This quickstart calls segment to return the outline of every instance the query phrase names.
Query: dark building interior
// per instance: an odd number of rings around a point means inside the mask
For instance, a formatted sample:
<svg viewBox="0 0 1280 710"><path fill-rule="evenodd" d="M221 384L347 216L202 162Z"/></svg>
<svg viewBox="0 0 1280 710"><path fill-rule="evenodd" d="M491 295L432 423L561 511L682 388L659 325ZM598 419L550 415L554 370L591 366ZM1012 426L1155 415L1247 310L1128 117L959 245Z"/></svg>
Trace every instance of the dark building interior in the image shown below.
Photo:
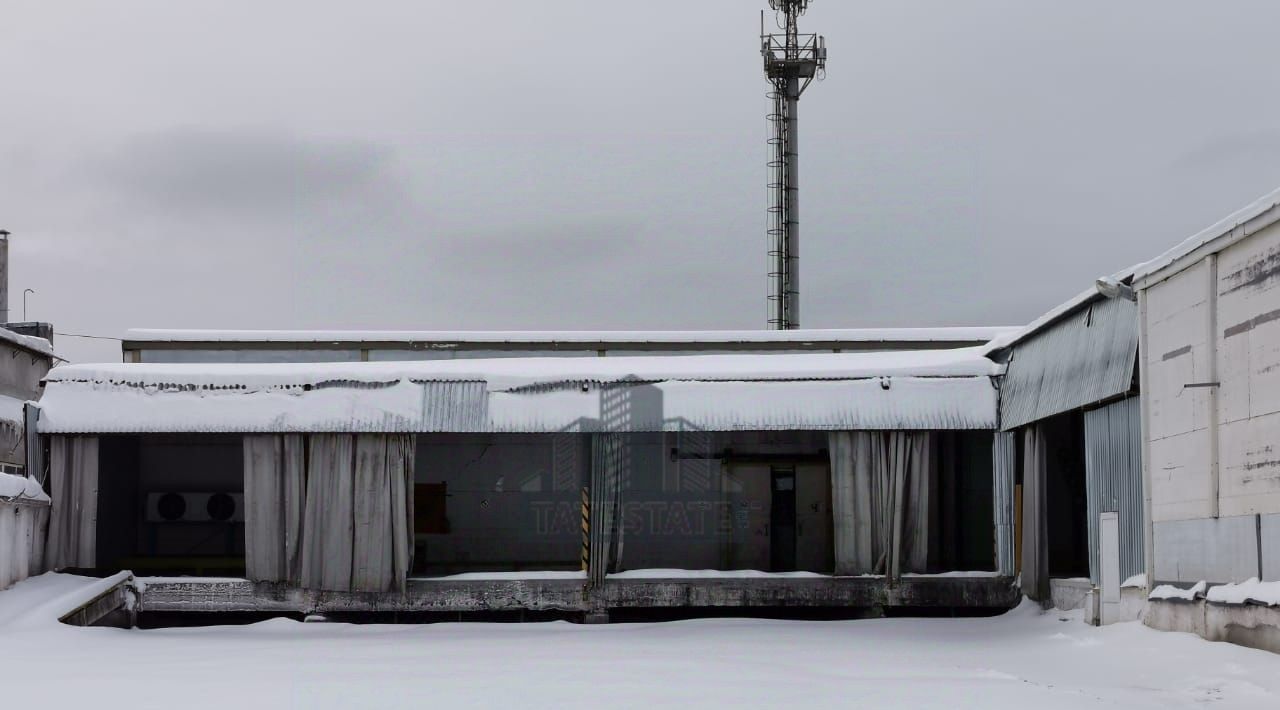
<svg viewBox="0 0 1280 710"><path fill-rule="evenodd" d="M717 432L689 431L625 434L611 573L651 569L797 571L832 574L834 553L830 466L825 432L769 431ZM471 572L570 571L581 570L583 489L590 484L594 437L589 434L423 434L417 440L414 495L414 575L441 576ZM231 435L101 436L97 558L101 569L131 569L142 574L241 575L244 569L243 460L241 437ZM933 439L936 482L931 514L930 571L994 569L990 432L939 432Z"/></svg>

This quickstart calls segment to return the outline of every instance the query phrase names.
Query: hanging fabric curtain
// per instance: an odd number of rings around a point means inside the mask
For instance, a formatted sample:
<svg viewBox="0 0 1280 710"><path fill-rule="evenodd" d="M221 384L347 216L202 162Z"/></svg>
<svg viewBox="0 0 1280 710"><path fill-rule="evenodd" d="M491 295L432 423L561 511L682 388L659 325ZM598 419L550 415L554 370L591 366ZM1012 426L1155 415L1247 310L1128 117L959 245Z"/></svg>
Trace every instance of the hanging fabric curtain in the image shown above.
<svg viewBox="0 0 1280 710"><path fill-rule="evenodd" d="M893 571L896 578L901 572L927 573L934 533L931 522L935 519L937 475L932 459L931 437L928 432L890 432L890 449L895 457L894 464L900 472L900 484L907 493L897 501L902 526L896 529L901 536L901 544L895 546L901 556Z"/></svg>
<svg viewBox="0 0 1280 710"><path fill-rule="evenodd" d="M997 568L1002 576L1013 578L1015 573L1014 498L1017 464L1017 434L1013 432L996 432L993 439L993 486L994 516Z"/></svg>
<svg viewBox="0 0 1280 710"><path fill-rule="evenodd" d="M831 462L837 575L888 574L895 577L904 571L926 571L932 539L931 524L935 502L936 473L931 454L931 438L928 432L859 432L832 432L828 439Z"/></svg>
<svg viewBox="0 0 1280 710"><path fill-rule="evenodd" d="M307 453L300 570L301 587L329 591L383 592L404 591L412 565L412 494L415 446L412 435L351 435L319 434L310 436Z"/></svg>
<svg viewBox="0 0 1280 710"><path fill-rule="evenodd" d="M355 447L353 552L352 589L356 591L404 591L411 564L411 544L409 532L412 515L412 497L408 494L413 484L413 442L408 436L362 435L357 437Z"/></svg>
<svg viewBox="0 0 1280 710"><path fill-rule="evenodd" d="M890 474L887 464L886 440L883 432L831 432L828 441L831 464L836 566L835 573L841 575L883 574L887 563L888 544L891 536L892 504Z"/></svg>
<svg viewBox="0 0 1280 710"><path fill-rule="evenodd" d="M1047 501L1046 496L1047 474L1047 459L1045 439L1042 429L1036 425L1029 425L1024 430L1022 524L1022 559L1021 582L1023 594L1034 600L1044 600L1048 598L1047 522Z"/></svg>
<svg viewBox="0 0 1280 710"><path fill-rule="evenodd" d="M888 569L892 536L892 527L894 504L892 472L889 466L889 454L885 432L859 432L857 449L860 463L859 468L867 483L859 485L859 490L865 488L870 505L872 563L868 573L885 574Z"/></svg>
<svg viewBox="0 0 1280 710"><path fill-rule="evenodd" d="M301 584L304 588L331 591L351 591L354 530L354 437L350 435L314 434L309 438L305 503L302 539Z"/></svg>
<svg viewBox="0 0 1280 710"><path fill-rule="evenodd" d="M305 438L300 435L268 436L246 436L243 443L244 463L246 577L252 581L298 583L301 578L301 551L303 516L305 503L306 459Z"/></svg>
<svg viewBox="0 0 1280 710"><path fill-rule="evenodd" d="M391 587L398 591L406 591L408 577L412 573L414 541L414 499L416 444L416 437L411 435L393 435L388 438L388 464L392 513L393 575Z"/></svg>
<svg viewBox="0 0 1280 710"><path fill-rule="evenodd" d="M69 568L90 568L95 567L98 477L98 437L53 436L50 443L51 503L48 541L45 554L46 568L50 570Z"/></svg>

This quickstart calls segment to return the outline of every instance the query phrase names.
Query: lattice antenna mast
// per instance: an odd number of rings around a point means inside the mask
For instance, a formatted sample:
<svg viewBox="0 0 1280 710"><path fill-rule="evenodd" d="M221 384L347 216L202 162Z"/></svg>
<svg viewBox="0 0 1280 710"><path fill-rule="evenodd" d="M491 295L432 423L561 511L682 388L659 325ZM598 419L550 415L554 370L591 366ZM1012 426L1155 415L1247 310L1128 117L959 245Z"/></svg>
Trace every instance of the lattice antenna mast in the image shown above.
<svg viewBox="0 0 1280 710"><path fill-rule="evenodd" d="M799 293L799 211L798 104L801 96L815 78L824 77L827 55L825 38L815 34L799 34L797 19L807 11L811 0L768 0L783 34L765 33L762 11L761 41L766 76L772 87L769 96L773 108L768 118L771 126L769 173L770 202L768 235L769 245L769 324L771 328L784 330L800 328Z"/></svg>

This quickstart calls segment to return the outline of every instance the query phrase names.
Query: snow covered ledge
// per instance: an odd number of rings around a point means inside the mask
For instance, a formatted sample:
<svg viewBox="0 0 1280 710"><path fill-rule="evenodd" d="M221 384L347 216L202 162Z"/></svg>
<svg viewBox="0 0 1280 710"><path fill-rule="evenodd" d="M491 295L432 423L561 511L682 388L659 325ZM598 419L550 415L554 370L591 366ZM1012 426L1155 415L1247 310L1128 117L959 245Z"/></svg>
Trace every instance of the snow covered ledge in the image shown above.
<svg viewBox="0 0 1280 710"><path fill-rule="evenodd" d="M1256 578L1242 583L1218 585L1210 587L1202 581L1187 589L1168 585L1157 586L1151 593L1141 620L1145 625L1160 630L1192 633L1212 641L1220 641L1280 653L1280 582L1261 582Z"/></svg>

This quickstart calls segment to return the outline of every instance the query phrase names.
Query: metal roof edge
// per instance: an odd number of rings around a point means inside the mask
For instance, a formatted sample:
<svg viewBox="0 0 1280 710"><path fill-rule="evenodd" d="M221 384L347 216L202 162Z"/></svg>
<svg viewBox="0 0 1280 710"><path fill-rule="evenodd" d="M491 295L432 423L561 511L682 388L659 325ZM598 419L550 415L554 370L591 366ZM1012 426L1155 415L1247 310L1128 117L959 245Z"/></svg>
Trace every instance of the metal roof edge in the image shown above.
<svg viewBox="0 0 1280 710"><path fill-rule="evenodd" d="M1094 286L1059 304L1020 330L994 339L983 349L982 355L999 363L998 355L1031 338L1077 312L1086 306L1106 297ZM1133 281L1135 271L1139 267L1135 266L1115 273L1109 276L1117 281L1128 284Z"/></svg>
<svg viewBox="0 0 1280 710"><path fill-rule="evenodd" d="M1280 188L1260 198L1204 229L1153 259L1139 266L1134 272L1134 289L1144 290L1184 270L1207 255L1219 252L1247 237L1280 222Z"/></svg>
<svg viewBox="0 0 1280 710"><path fill-rule="evenodd" d="M158 348L183 348L241 346L328 348L355 347L378 349L399 348L444 350L501 346L540 346L547 349L622 348L633 346L654 346L725 345L752 346L894 344L965 343L981 344L1017 328L1013 326L945 326L935 327L808 329L792 331L743 330L635 331L608 330L592 331L384 331L137 329L127 330L121 346L125 349Z"/></svg>

